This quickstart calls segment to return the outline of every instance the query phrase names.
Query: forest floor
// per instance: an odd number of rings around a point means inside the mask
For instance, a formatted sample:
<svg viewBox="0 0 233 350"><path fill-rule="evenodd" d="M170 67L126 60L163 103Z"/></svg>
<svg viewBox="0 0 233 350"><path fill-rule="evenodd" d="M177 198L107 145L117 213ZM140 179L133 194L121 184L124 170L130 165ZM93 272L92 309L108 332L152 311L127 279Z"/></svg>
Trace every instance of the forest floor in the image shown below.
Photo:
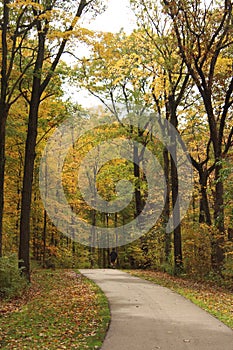
<svg viewBox="0 0 233 350"><path fill-rule="evenodd" d="M0 348L5 350L12 349L22 350L23 349L46 349L50 350L57 349L99 349L105 336L110 317L107 299L97 286L79 274L71 270L58 270L54 271L46 270L36 270L32 275L32 281L31 285L21 298L0 302Z"/></svg>
<svg viewBox="0 0 233 350"><path fill-rule="evenodd" d="M214 281L201 281L193 280L189 278L184 278L180 277L172 276L167 273L157 271L137 270L127 270L127 272L134 276L142 278L168 288L180 294L211 314L217 318L229 327L233 329L233 295L232 290L222 287L218 286Z"/></svg>

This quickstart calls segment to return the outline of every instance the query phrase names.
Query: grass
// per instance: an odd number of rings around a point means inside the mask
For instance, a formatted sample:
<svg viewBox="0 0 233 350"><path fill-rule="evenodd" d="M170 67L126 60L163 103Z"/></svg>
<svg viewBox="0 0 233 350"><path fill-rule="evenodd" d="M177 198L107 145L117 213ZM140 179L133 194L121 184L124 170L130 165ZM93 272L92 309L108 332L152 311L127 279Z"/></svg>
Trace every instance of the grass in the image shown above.
<svg viewBox="0 0 233 350"><path fill-rule="evenodd" d="M32 276L32 283L31 287L21 299L1 302L0 311L0 348L5 350L12 349L46 349L51 350L56 349L99 349L104 339L110 318L110 314L107 299L99 288L93 283L74 271L68 270L58 270L54 271L42 270L36 270Z"/></svg>
<svg viewBox="0 0 233 350"><path fill-rule="evenodd" d="M217 318L229 327L233 329L233 296L232 291L226 289L215 285L213 283L191 280L187 278L184 278L172 276L166 273L154 271L131 270L127 270L127 272L134 276L142 278L158 284L162 286L166 287L180 294L211 314Z"/></svg>

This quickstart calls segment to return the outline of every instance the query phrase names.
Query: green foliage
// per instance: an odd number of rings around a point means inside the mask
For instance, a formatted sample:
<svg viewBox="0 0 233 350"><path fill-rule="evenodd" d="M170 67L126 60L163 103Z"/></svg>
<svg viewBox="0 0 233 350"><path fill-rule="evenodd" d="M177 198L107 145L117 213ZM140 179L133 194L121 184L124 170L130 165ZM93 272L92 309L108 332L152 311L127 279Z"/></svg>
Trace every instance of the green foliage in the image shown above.
<svg viewBox="0 0 233 350"><path fill-rule="evenodd" d="M0 297L7 298L9 298L21 295L23 291L24 291L27 285L26 279L22 276L21 277L21 272L18 268L18 262L17 257L13 254L9 256L0 257Z"/></svg>

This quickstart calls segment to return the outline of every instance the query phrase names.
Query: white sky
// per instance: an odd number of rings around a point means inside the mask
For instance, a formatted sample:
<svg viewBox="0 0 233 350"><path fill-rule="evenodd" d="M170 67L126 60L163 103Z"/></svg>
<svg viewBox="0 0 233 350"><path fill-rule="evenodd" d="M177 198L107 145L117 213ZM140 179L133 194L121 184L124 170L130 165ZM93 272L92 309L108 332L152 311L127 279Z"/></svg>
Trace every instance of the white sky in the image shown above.
<svg viewBox="0 0 233 350"><path fill-rule="evenodd" d="M126 33L131 32L135 27L135 20L134 15L131 9L130 10L129 0L108 0L108 7L106 11L101 15L97 16L97 18L88 25L88 28L95 30L101 31L118 32L122 27Z"/></svg>
<svg viewBox="0 0 233 350"><path fill-rule="evenodd" d="M83 26L89 29L98 31L115 32L119 32L122 28L126 33L130 33L136 26L136 22L135 17L129 5L129 0L109 0L107 10L103 14L98 16L93 20L89 21L85 20L83 22ZM80 92L75 91L70 86L65 86L66 91L68 96L71 96L73 100L77 102L83 106L87 108L91 106L101 104L99 100L91 95L86 91ZM79 55L85 55L87 52L86 48L81 49L81 51L79 46Z"/></svg>

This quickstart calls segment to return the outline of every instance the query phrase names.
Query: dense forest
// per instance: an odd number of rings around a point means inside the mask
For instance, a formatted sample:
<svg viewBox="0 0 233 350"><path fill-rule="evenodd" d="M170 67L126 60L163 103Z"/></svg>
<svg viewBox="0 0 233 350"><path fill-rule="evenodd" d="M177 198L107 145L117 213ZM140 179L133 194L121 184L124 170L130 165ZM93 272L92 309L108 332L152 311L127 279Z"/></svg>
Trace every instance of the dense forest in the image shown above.
<svg viewBox="0 0 233 350"><path fill-rule="evenodd" d="M105 11L108 2L95 0L65 1L56 0L20 1L3 0L0 5L1 23L0 57L1 65L0 115L0 265L4 267L7 260L16 259L24 275L30 280L30 272L35 262L44 267L109 267L109 251L116 245L119 268L155 269L175 274L184 273L191 276L203 277L215 274L230 283L233 276L233 80L233 39L232 4L231 0L217 1L181 0L177 2L166 0L159 2L148 0L129 1L137 21L137 28L128 35L122 30L118 33L92 31L83 27L82 17L94 18ZM63 159L61 183L70 211L91 227L87 240L78 239L82 232L60 230L52 218L41 194L41 159L46 156L46 146L55 135L56 143L43 168L43 192L56 191L60 186L49 173L56 172L53 161L63 149L62 125L69 123L69 149ZM122 244L117 232L143 213L149 200L152 209L162 204L157 220L147 229L145 215L141 235L136 235L132 230L128 244ZM78 99L79 91L85 89L99 100L98 107L85 108L67 97L66 86L71 86ZM98 197L110 203L129 192L131 197L127 206L120 210L98 210L95 205ZM98 241L98 230L106 228L116 232L113 243ZM115 153L111 157L111 149L120 142L129 146L125 155ZM59 201L50 204L61 220L66 221L59 207ZM80 57L77 52L83 45L88 49L89 55ZM147 151L158 161L154 169L150 163ZM84 195L85 188L94 188L87 201ZM108 143L109 147L101 157L102 143ZM184 161L189 163L187 173L184 167ZM123 189L116 186L122 183ZM79 180L84 188L80 189Z"/></svg>

